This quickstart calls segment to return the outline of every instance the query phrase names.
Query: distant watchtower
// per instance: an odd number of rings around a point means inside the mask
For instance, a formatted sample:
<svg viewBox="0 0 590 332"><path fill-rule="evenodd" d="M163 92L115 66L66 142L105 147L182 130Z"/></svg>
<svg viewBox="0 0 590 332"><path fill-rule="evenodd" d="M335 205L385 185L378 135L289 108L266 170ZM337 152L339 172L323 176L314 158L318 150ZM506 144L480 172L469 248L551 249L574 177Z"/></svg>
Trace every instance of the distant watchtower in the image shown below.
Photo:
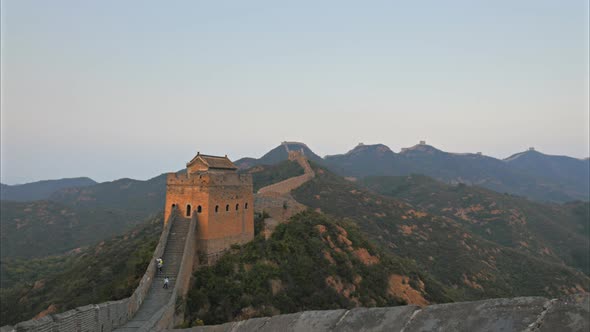
<svg viewBox="0 0 590 332"><path fill-rule="evenodd" d="M206 259L205 264L215 261L219 255L233 244L239 244L251 241L254 237L253 214L253 191L252 178L250 174L237 174L237 167L226 157L204 155L199 153L188 163L185 174L168 173L167 180L165 215L165 223L169 222L170 216L174 208L182 216L186 218L196 218L197 224L197 246L201 256Z"/></svg>

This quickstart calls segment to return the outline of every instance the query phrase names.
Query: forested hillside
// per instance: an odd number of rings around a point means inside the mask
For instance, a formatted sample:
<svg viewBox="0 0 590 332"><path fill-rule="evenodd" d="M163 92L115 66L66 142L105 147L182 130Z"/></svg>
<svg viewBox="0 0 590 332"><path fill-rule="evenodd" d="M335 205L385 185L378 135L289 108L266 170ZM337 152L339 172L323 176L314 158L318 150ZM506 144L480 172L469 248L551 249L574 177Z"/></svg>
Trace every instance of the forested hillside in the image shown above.
<svg viewBox="0 0 590 332"><path fill-rule="evenodd" d="M315 178L295 191L294 196L299 202L330 215L345 218L357 224L361 230L373 241L388 252L414 261L425 271L430 273L443 284L453 288L454 298L463 300L496 297L507 297L523 295L540 295L555 296L589 289L590 279L585 274L564 264L559 257L550 251L544 254L532 253L491 241L452 218L442 215L437 215L397 199L373 193L324 169L317 168ZM518 218L513 222L522 222Z"/></svg>
<svg viewBox="0 0 590 332"><path fill-rule="evenodd" d="M0 265L0 272L3 284L0 290L0 326L30 319L39 314L61 312L80 306L129 297L137 286L151 259L162 228L162 216L160 215L141 224L124 234L66 255L33 259L3 259Z"/></svg>
<svg viewBox="0 0 590 332"><path fill-rule="evenodd" d="M55 180L45 180L19 185L12 185L0 184L0 200L19 201L31 201L47 199L53 193L58 190L66 188L83 187L90 186L96 184L95 180L85 177L81 177L79 178L70 178Z"/></svg>
<svg viewBox="0 0 590 332"><path fill-rule="evenodd" d="M188 297L187 324L213 324L240 319L306 310L382 306L389 306L411 303L422 305L430 303L451 301L444 287L427 273L423 272L411 261L385 252L372 245L353 223L340 221L309 210L294 216L288 223L279 225L268 240L258 234L254 241L241 247L237 246L214 266L198 270L194 275L194 283Z"/></svg>
<svg viewBox="0 0 590 332"><path fill-rule="evenodd" d="M59 203L50 201L18 202L0 201L2 212L0 218L0 238L1 258L14 257L40 257L59 254L84 246L95 244L99 241L119 234L146 220L147 214L123 210L117 210L102 208L88 208L73 207Z"/></svg>
<svg viewBox="0 0 590 332"><path fill-rule="evenodd" d="M397 198L430 213L453 219L474 233L490 241L533 255L565 263L581 270L586 274L590 274L590 216L590 204L586 202L573 202L565 204L543 204L531 201L524 198L496 192L475 186L457 185L449 185L421 175L414 175L403 177L370 177L363 180L362 184L379 193Z"/></svg>

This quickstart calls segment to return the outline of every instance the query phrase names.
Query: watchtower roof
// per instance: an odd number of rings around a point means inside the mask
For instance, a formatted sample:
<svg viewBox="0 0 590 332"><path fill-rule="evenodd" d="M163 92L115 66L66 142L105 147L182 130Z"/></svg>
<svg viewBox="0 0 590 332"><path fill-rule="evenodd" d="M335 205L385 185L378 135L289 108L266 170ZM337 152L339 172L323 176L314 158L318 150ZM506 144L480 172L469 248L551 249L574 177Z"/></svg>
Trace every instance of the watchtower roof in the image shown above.
<svg viewBox="0 0 590 332"><path fill-rule="evenodd" d="M187 168L194 164L200 161L204 164L210 169L238 170L238 167L232 162L231 162L227 156L216 156L200 154L199 151L197 154L191 161L187 163Z"/></svg>

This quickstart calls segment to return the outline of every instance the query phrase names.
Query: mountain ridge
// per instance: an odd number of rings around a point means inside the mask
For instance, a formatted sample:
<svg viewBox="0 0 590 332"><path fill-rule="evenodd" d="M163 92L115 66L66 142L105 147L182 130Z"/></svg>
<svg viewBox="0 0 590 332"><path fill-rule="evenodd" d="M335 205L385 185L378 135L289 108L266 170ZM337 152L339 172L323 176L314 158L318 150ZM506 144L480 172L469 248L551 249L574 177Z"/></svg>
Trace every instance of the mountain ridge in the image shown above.
<svg viewBox="0 0 590 332"><path fill-rule="evenodd" d="M398 154L385 144L359 144L344 154L329 155L322 158L313 152L306 144L297 142L287 142L276 147L260 158L242 158L235 163L242 169L264 164L273 165L289 157L284 145L293 149L302 149L309 160L327 167L342 176L360 178L368 176L399 176L413 174L424 174L449 183L463 183L482 186L500 192L506 192L541 201L563 202L590 199L590 180L587 175L590 171L590 164L587 160L570 157L538 154L542 157L535 161L538 165L515 162L514 158L506 160L499 159L479 153L458 153L446 152L423 142L408 148L402 148ZM529 150L512 155L528 154ZM560 169L565 169L551 172L547 169ZM530 172L535 168L540 170Z"/></svg>
<svg viewBox="0 0 590 332"><path fill-rule="evenodd" d="M15 185L0 184L0 200L19 201L32 201L46 199L54 192L63 188L76 187L84 187L97 184L97 182L87 177L77 177L75 178L66 178L50 180L44 180Z"/></svg>

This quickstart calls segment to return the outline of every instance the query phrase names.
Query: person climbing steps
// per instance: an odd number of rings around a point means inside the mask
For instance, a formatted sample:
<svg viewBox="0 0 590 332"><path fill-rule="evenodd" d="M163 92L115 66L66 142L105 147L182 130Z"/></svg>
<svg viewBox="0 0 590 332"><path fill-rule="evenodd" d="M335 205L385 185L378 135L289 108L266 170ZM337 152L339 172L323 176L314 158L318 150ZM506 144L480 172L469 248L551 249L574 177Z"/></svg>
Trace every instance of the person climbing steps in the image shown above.
<svg viewBox="0 0 590 332"><path fill-rule="evenodd" d="M162 272L163 264L163 260L161 257L156 260L157 262L158 271L161 272Z"/></svg>
<svg viewBox="0 0 590 332"><path fill-rule="evenodd" d="M163 288L168 289L169 282L169 278L166 276L164 279L164 283Z"/></svg>

